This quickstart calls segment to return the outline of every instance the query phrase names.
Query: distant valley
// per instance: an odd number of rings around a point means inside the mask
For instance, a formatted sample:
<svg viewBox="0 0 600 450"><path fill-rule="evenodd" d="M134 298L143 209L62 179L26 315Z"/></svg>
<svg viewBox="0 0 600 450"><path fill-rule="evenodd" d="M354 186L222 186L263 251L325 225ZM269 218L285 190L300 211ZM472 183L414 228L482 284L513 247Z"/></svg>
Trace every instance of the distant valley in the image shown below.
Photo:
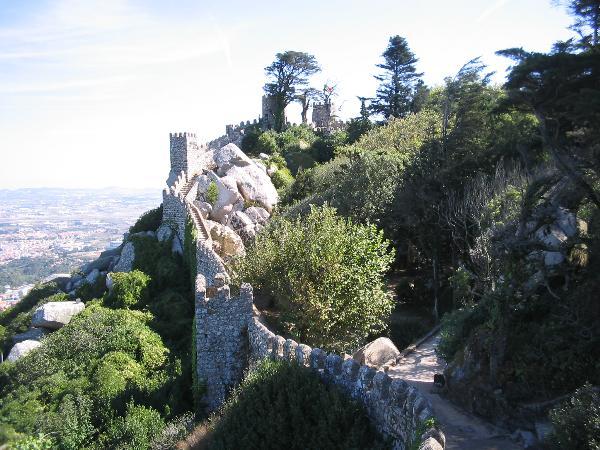
<svg viewBox="0 0 600 450"><path fill-rule="evenodd" d="M0 190L0 279L0 293L4 292L7 285L14 289L24 285L35 283L54 273L68 273L96 257L103 250L120 244L122 236L142 213L161 204L160 189L143 189L137 190L115 188L97 189L77 189L33 188L29 189Z"/></svg>

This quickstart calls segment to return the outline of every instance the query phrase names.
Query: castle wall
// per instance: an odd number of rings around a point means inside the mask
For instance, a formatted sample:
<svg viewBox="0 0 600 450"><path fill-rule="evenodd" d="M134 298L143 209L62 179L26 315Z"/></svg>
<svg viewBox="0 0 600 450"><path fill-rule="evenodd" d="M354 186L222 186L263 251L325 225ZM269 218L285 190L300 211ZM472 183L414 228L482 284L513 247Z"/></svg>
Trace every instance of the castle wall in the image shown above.
<svg viewBox="0 0 600 450"><path fill-rule="evenodd" d="M217 281L224 281L225 275L217 278L214 287L208 287L203 275L198 274L196 281L196 309L195 313L196 329L197 379L200 385L205 387L203 399L204 405L208 411L213 411L223 404L228 394L241 380L248 361L248 320L252 315L252 308L253 298L251 285L246 284L242 286L239 296L232 298L228 286Z"/></svg>
<svg viewBox="0 0 600 450"><path fill-rule="evenodd" d="M250 358L255 361L267 358L287 361L310 368L320 375L325 381L335 384L348 394L362 403L378 431L392 440L394 449L403 449L417 438L421 439L425 437L435 440L439 448L444 448L444 438L441 432L432 427L426 430L424 435L416 436L428 420L434 418L431 406L426 398L416 389L403 380L390 378L384 371L378 371L368 366L359 364L352 359L343 360L339 355L327 353L320 349L307 346L274 334L254 316L249 323ZM425 450L427 444L433 445L430 440L419 448Z"/></svg>

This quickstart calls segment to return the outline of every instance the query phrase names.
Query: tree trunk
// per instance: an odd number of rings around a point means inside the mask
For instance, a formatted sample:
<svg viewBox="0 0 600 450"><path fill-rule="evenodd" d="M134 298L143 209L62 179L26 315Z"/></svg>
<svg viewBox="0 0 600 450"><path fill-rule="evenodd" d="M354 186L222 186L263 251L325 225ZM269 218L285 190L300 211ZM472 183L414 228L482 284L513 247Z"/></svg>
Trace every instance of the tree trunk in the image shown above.
<svg viewBox="0 0 600 450"><path fill-rule="evenodd" d="M432 259L433 279L434 302L433 313L436 324L439 320L438 302L439 288L438 260L437 252L435 252Z"/></svg>

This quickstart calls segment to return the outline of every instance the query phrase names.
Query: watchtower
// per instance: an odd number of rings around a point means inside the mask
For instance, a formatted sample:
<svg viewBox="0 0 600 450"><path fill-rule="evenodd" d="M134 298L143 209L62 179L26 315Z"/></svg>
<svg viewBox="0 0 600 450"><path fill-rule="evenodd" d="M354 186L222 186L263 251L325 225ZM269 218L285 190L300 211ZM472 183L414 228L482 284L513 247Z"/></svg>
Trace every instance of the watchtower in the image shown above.
<svg viewBox="0 0 600 450"><path fill-rule="evenodd" d="M183 171L190 177L196 173L200 169L202 154L206 150L204 146L199 146L197 142L197 138L195 133L183 132L185 133L170 133L170 171L167 183L170 186Z"/></svg>

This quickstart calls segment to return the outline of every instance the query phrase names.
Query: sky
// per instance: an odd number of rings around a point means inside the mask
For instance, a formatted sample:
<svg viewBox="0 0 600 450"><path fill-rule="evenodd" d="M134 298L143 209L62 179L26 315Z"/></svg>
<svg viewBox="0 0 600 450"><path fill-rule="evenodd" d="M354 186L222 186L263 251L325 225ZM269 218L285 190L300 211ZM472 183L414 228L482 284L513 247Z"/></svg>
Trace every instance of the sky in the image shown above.
<svg viewBox="0 0 600 450"><path fill-rule="evenodd" d="M110 186L163 189L169 168L169 132L193 131L205 142L224 134L225 125L259 117L265 66L269 65L277 52L288 50L304 51L315 55L323 70L311 80L318 89L326 82L337 85L339 113L345 119L358 115L358 96L372 97L378 84L373 76L390 36L403 35L419 60L417 67L428 85L439 85L468 61L479 56L496 74L493 81L502 84L509 61L494 55L495 50L514 47L547 52L555 41L571 37L567 28L571 21L562 7L553 6L549 0L434 0L424 1L390 0L219 1L175 0L0 0L0 188L41 187L94 188ZM298 107L288 110L289 121L300 122Z"/></svg>

